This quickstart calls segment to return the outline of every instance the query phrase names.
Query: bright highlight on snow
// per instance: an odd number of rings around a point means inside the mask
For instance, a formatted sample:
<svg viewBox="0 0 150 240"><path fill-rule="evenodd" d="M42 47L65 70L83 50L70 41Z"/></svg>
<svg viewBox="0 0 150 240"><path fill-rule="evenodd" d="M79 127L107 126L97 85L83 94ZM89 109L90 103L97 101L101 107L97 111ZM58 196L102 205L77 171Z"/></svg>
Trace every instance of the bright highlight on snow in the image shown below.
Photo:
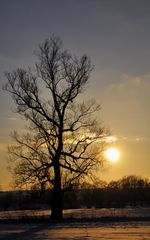
<svg viewBox="0 0 150 240"><path fill-rule="evenodd" d="M118 149L116 148L109 148L107 151L106 149L105 156L109 161L113 163L117 162L120 158L120 153Z"/></svg>

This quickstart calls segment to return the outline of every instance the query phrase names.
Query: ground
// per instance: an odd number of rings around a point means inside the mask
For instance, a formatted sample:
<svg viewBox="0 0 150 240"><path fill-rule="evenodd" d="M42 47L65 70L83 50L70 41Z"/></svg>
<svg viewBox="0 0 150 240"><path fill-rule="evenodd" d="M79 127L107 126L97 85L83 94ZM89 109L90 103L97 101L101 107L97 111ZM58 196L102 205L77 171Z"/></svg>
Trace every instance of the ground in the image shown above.
<svg viewBox="0 0 150 240"><path fill-rule="evenodd" d="M63 240L67 239L74 240L139 240L150 240L150 208L132 208L128 208L120 209L111 208L113 209L72 209L64 211L64 222L55 224L49 221L50 210L41 210L7 211L0 211L0 240Z"/></svg>
<svg viewBox="0 0 150 240"><path fill-rule="evenodd" d="M99 240L97 239L104 240L150 240L150 222L146 222L114 223L88 223L82 222L84 223L65 223L53 225L47 223L45 224L31 224L33 223L23 224L20 223L16 224L0 224L0 240L56 240L54 239L61 240L69 239L72 240Z"/></svg>

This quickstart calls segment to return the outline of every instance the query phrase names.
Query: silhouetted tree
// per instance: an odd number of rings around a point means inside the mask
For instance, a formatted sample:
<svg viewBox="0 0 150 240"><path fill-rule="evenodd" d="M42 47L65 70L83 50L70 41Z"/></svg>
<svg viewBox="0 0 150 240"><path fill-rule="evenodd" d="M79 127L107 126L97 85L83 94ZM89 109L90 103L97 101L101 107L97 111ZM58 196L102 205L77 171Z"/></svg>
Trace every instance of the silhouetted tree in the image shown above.
<svg viewBox="0 0 150 240"><path fill-rule="evenodd" d="M134 206L139 205L140 205L146 201L146 193L149 188L149 183L148 179L145 179L139 176L134 175L130 175L122 178L118 183L120 187L126 195L127 200L128 198L128 203Z"/></svg>
<svg viewBox="0 0 150 240"><path fill-rule="evenodd" d="M6 73L7 83L3 88L10 93L16 105L16 111L23 116L30 124L30 132L21 137L16 133L12 134L17 144L9 147L9 151L12 159L16 161L14 171L15 177L19 184L39 183L44 188L46 185L53 186L52 208L51 217L54 219L62 219L62 187L68 188L79 178L92 173L94 167L98 168L102 163L102 157L100 154L103 149L103 139L106 133L103 127L99 127L97 122L93 117L95 113L101 108L92 100L86 103L83 101L82 103L76 102L76 98L83 92L88 81L92 67L89 59L85 54L80 58L75 57L62 48L62 43L59 38L52 37L52 38L45 40L44 44L39 47L38 56L38 60L34 71L21 69L17 69L11 73Z"/></svg>
<svg viewBox="0 0 150 240"><path fill-rule="evenodd" d="M106 198L107 200L111 199L113 204L111 205L119 207L117 206L123 207L129 205L135 206L138 205L150 204L149 195L150 189L149 180L147 179L145 179L139 176L133 175L128 175L130 176L126 176L116 181L111 181L108 185L106 189L106 193L107 197Z"/></svg>

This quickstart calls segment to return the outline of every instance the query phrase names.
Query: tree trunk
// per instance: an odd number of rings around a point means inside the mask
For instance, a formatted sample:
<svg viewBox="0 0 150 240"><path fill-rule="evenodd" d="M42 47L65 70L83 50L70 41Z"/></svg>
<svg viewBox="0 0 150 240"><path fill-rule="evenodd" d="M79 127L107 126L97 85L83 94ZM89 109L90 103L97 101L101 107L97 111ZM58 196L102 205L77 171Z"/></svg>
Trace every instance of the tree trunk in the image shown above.
<svg viewBox="0 0 150 240"><path fill-rule="evenodd" d="M59 164L55 164L54 169L55 175L54 186L52 194L51 211L51 219L56 220L61 220L63 217L63 209L62 202L63 204L62 194L61 183L60 168Z"/></svg>

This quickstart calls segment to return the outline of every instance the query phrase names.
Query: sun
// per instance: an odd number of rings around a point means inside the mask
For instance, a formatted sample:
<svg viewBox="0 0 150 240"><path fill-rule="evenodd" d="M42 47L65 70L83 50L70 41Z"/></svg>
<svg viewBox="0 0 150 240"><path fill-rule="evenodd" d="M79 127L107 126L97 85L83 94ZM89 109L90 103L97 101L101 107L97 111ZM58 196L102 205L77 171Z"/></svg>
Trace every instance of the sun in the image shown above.
<svg viewBox="0 0 150 240"><path fill-rule="evenodd" d="M113 148L109 148L109 149L105 151L105 156L109 161L113 163L117 162L120 158L120 152L117 148L111 147Z"/></svg>

